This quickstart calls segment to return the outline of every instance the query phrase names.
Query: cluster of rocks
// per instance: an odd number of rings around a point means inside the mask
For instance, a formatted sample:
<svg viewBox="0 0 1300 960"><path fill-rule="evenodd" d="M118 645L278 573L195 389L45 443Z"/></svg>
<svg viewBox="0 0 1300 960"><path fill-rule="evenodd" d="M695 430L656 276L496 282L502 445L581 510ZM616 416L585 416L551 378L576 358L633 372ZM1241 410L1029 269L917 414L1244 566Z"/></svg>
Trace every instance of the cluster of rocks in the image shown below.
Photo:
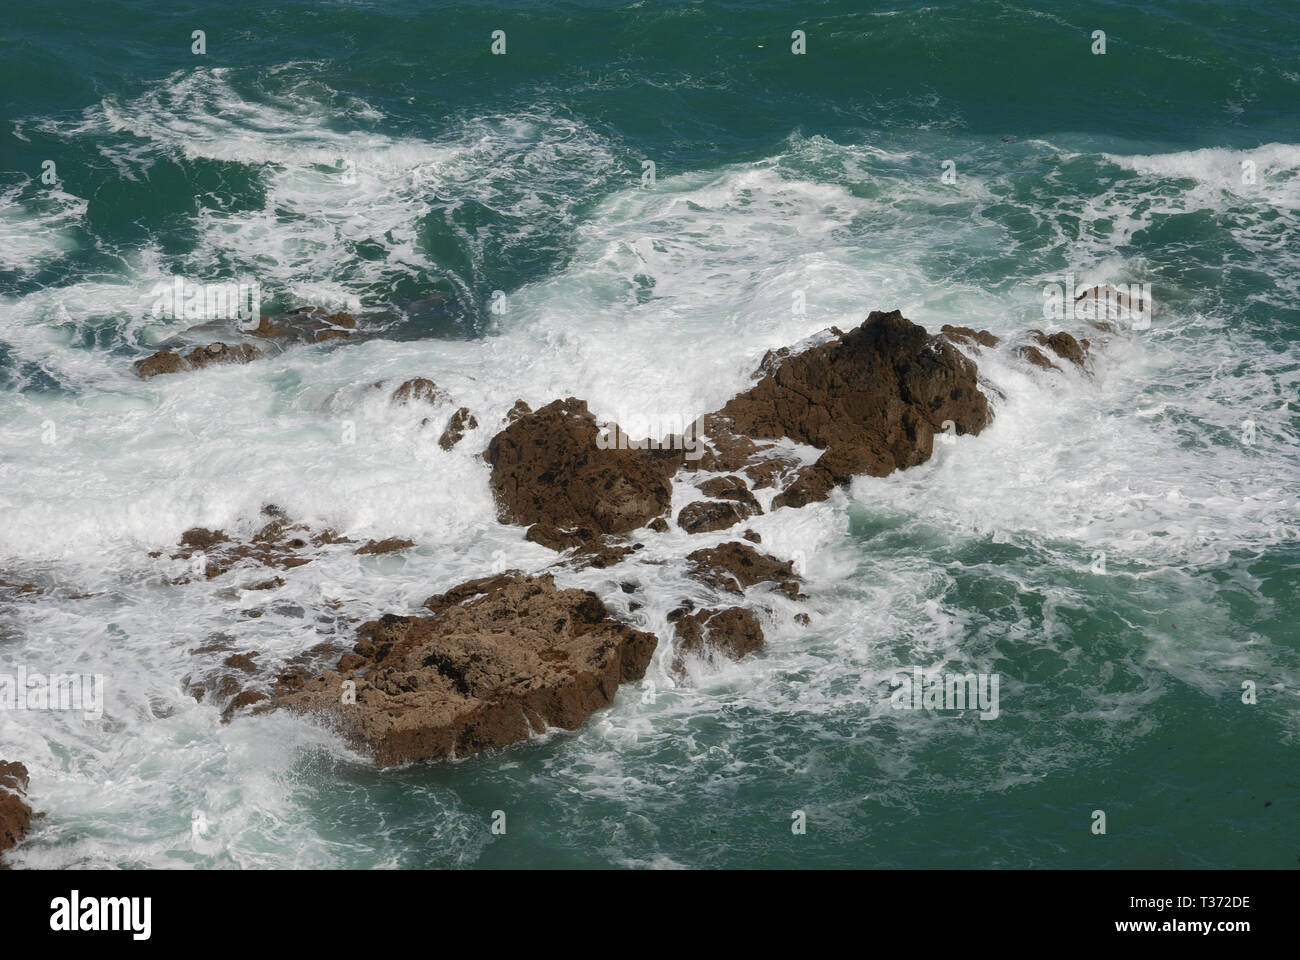
<svg viewBox="0 0 1300 960"><path fill-rule="evenodd" d="M402 406L421 405L437 408L453 403L450 394L430 379L418 377L403 382L394 390L390 399L393 404ZM461 406L452 413L445 426L438 441L441 448L450 451L463 439L466 433L478 429L478 420L468 407ZM377 389L384 389L387 385L382 380L372 385ZM422 428L434 422L426 416L421 422Z"/></svg>
<svg viewBox="0 0 1300 960"><path fill-rule="evenodd" d="M881 476L928 461L939 434L978 435L990 422L991 410L972 357L1001 343L989 332L947 325L935 336L896 312L876 312L848 333L834 329L808 349L768 351L750 388L702 419L702 455L688 459L683 437L624 444L601 442L618 426L600 423L580 398L557 399L535 410L518 400L483 453L501 523L525 526L525 538L557 552L556 567L616 568L642 549L649 537L681 530L689 537L736 528L765 511L754 491L764 491L770 511L823 501L858 475ZM558 588L551 573L509 572L464 583L427 600L420 615L388 614L360 625L350 651L321 645L291 663L260 669L256 651L229 651L221 677L190 685L197 696L218 696L224 710L284 708L325 717L382 764L469 754L517 741L549 727L572 729L612 701L619 684L643 677L659 638L623 622L591 591ZM757 550L760 536L747 528L740 538L688 553L684 571L717 599L703 606L685 598L667 615L673 631L672 669L681 673L690 658L740 658L762 647L764 620L806 598L795 565ZM246 543L230 544L220 531L187 531L181 547L205 552L209 576L219 576L243 561L284 568L305 561L308 547L347 542L328 531L313 536L274 513L262 531ZM1083 367L1089 344L1064 333L1030 332L1011 354L1035 367L1056 368L1044 351ZM391 396L394 403L452 406L451 398L429 379L404 382ZM449 420L441 438L448 448L479 423L463 406ZM700 494L671 516L674 484L685 481ZM408 547L411 542L392 538L359 547L358 554ZM262 669L262 689L243 689L240 676ZM790 455L795 446L813 448L815 460Z"/></svg>

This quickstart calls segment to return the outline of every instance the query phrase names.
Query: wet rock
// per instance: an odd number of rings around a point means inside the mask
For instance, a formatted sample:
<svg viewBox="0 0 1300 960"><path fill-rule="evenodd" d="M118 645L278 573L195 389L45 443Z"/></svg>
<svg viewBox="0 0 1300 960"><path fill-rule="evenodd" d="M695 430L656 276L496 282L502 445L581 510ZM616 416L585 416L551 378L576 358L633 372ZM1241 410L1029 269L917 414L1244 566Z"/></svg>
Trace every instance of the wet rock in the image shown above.
<svg viewBox="0 0 1300 960"><path fill-rule="evenodd" d="M1025 345L1017 348L1016 353L1018 356L1035 366L1045 369L1058 369L1044 353L1036 347L1031 345Z"/></svg>
<svg viewBox="0 0 1300 960"><path fill-rule="evenodd" d="M413 547L415 541L391 537L380 541L370 540L354 552L358 555L365 555L384 554Z"/></svg>
<svg viewBox="0 0 1300 960"><path fill-rule="evenodd" d="M135 363L135 368L138 376L143 380L157 375L175 373L188 369L188 365L180 355L167 350L160 350L150 356Z"/></svg>
<svg viewBox="0 0 1300 960"><path fill-rule="evenodd" d="M44 592L39 585L20 576L7 575L9 576L0 576L0 601L32 598L41 596Z"/></svg>
<svg viewBox="0 0 1300 960"><path fill-rule="evenodd" d="M777 369L748 391L730 400L709 424L722 420L733 435L772 440L786 438L827 451L815 464L800 471L798 479L774 501L774 506L799 506L827 496L830 490L859 474L880 476L924 462L932 453L934 435L951 419L958 434L979 433L990 419L987 399L978 387L976 367L945 338L933 336L900 314L876 311L858 329L784 360Z"/></svg>
<svg viewBox="0 0 1300 960"><path fill-rule="evenodd" d="M522 414L491 439L486 456L492 468L491 481L501 522L529 524L544 523L560 528L585 527L604 534L628 532L667 512L672 497L669 479L683 461L682 450L632 449L601 449L609 443L583 401L571 398L553 402L535 412Z"/></svg>
<svg viewBox="0 0 1300 960"><path fill-rule="evenodd" d="M725 529L743 521L750 515L738 503L727 501L698 501L690 504L680 511L676 523L689 534L697 534Z"/></svg>
<svg viewBox="0 0 1300 960"><path fill-rule="evenodd" d="M525 532L525 539L559 552L588 544L597 539L598 535L589 528L580 528L561 529L549 523L536 523Z"/></svg>
<svg viewBox="0 0 1300 960"><path fill-rule="evenodd" d="M169 350L163 349L144 359L136 362L135 367L138 376L143 380L153 376L209 367L214 365L247 363L264 355L257 347L244 343L230 345L220 342L215 342L203 347L197 347L183 357Z"/></svg>
<svg viewBox="0 0 1300 960"><path fill-rule="evenodd" d="M790 356L791 352L790 347L782 347L775 350L767 350L762 358L758 367L751 376L751 379L759 380L766 376L774 374L784 360Z"/></svg>
<svg viewBox="0 0 1300 960"><path fill-rule="evenodd" d="M478 422L467 407L461 407L454 413L439 440L439 446L444 450L451 451L463 438L465 433L478 428Z"/></svg>
<svg viewBox="0 0 1300 960"><path fill-rule="evenodd" d="M762 510L758 502L742 479L734 475L715 477L697 485L700 492L711 498L735 501L747 510L749 515L761 514Z"/></svg>
<svg viewBox="0 0 1300 960"><path fill-rule="evenodd" d="M673 668L678 674L682 671L684 658L688 655L706 656L716 653L737 661L762 646L764 635L758 619L752 611L741 607L729 607L722 609L705 609L679 617L675 622L676 652Z"/></svg>
<svg viewBox="0 0 1300 960"><path fill-rule="evenodd" d="M574 729L593 712L610 704L620 683L641 679L655 647L657 638L614 621L597 595L579 589L557 589L551 576L529 576L513 571L463 584L425 602L432 616L385 616L360 626L349 677L336 670L306 681L299 689L277 691L277 701L286 708L325 715L359 746L371 752L380 765L471 754L517 741L550 727ZM355 703L343 703L343 681L355 677Z"/></svg>
<svg viewBox="0 0 1300 960"><path fill-rule="evenodd" d="M294 523L275 505L263 507L264 524L249 540L241 542L233 539L221 530L193 528L182 533L179 552L170 555L172 560L189 560L196 569L201 557L202 569L177 579L174 583L185 583L195 576L201 575L209 579L223 576L235 568L253 565L271 566L286 570L313 562L312 553L327 545L352 542L328 530L313 535L305 524ZM262 578L244 589L268 589L284 584L279 577L269 580Z"/></svg>
<svg viewBox="0 0 1300 960"><path fill-rule="evenodd" d="M254 663L254 659L260 655L258 651L250 651L250 652L239 654L232 654L223 661L224 665L234 669L238 669L250 674L254 674L258 672L258 666Z"/></svg>
<svg viewBox="0 0 1300 960"><path fill-rule="evenodd" d="M606 537L605 542L590 544L580 550L567 562L572 569L579 570L589 568L605 569L617 565L628 556L644 547L642 543L630 543L610 542Z"/></svg>
<svg viewBox="0 0 1300 960"><path fill-rule="evenodd" d="M690 575L716 589L739 594L761 582L773 582L777 589L795 599L806 599L800 591L801 578L794 571L792 562L779 560L766 554L761 554L748 544L731 540L716 547L697 550L687 556Z"/></svg>
<svg viewBox="0 0 1300 960"><path fill-rule="evenodd" d="M964 345L978 345L992 348L1000 342L998 338L985 329L977 331L972 328L963 326L955 326L946 324L941 327L941 334L953 343Z"/></svg>
<svg viewBox="0 0 1300 960"><path fill-rule="evenodd" d="M34 813L26 801L26 793L29 787L29 776L27 768L21 763L0 760L0 855L20 842L26 835Z"/></svg>
<svg viewBox="0 0 1300 960"><path fill-rule="evenodd" d="M406 405L416 402L422 402L434 406L450 402L451 396L430 379L420 377L405 381L394 390L390 401L397 405Z"/></svg>
<svg viewBox="0 0 1300 960"><path fill-rule="evenodd" d="M306 306L274 316L262 316L257 327L244 331L257 338L304 343L312 343L335 339L351 337L357 326L355 318L348 312L330 313L318 307Z"/></svg>
<svg viewBox="0 0 1300 960"><path fill-rule="evenodd" d="M1036 342L1040 345L1048 348L1059 357L1082 367L1084 363L1084 346L1067 332L1061 331L1047 336L1041 331L1033 331Z"/></svg>

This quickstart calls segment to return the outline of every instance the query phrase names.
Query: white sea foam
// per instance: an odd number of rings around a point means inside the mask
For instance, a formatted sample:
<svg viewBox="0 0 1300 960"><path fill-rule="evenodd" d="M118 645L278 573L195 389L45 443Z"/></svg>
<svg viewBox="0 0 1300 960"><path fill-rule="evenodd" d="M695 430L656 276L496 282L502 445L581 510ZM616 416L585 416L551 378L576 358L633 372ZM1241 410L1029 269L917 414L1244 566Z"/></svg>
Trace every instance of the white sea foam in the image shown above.
<svg viewBox="0 0 1300 960"><path fill-rule="evenodd" d="M218 70L179 75L128 104L105 103L85 117L85 133L126 132L159 150L256 167L269 193L263 210L203 215L191 266L211 266L239 251L289 288L348 297L390 272L436 267L419 242L418 222L433 194L546 212L530 230L572 229L572 253L563 270L513 291L496 335L480 341L382 341L297 349L251 364L136 382L120 356L77 348L49 319L63 305L82 334L105 314L124 313L172 264L155 249L132 252L122 284L89 281L7 302L6 342L73 388L69 394L12 396L0 429L0 557L49 588L49 598L13 606L6 622L33 667L105 674L109 704L99 724L58 716L34 727L0 714L0 742L33 769L33 800L51 814L19 865L397 865L403 828L383 823L370 838L340 833L321 809L319 782L366 800L360 762L324 730L280 714L220 724L215 710L180 693L179 680L205 663L188 653L217 631L271 663L328 637L327 602L342 601L350 618L414 610L429 593L506 566L541 570L555 555L497 522L479 452L513 401L583 396L597 415L707 412L747 386L762 352L893 307L930 328L954 321L1014 336L1039 309L1042 267L994 294L948 272L935 250L1006 256L1017 242L985 209L1000 201L996 179L964 171L956 186L914 173L914 155L793 137L780 158L660 178L654 189L615 189L579 224L572 213L587 186L607 180L617 149L582 127L550 117L468 119L437 140L339 132L320 122L319 90L250 101ZM997 350L980 355L981 370L1003 393L988 431L939 448L931 463L885 479L863 478L825 503L753 518L767 553L801 561L809 602L762 594L766 649L741 663L690 663L683 684L663 642L648 675L655 695L631 687L582 730L550 739L528 772L514 772L517 751L495 758L505 774L644 810L608 827L610 861L671 868L681 860L660 847L652 813L692 799L708 803L781 770L828 786L833 773L807 743L851 744L866 731L903 731L878 758L891 783L902 784L927 743L953 733L946 720L890 713L887 680L901 664L1000 667L1020 644L1061 665L1056 689L1039 677L1006 677L1003 711L1084 690L1079 741L1005 743L1007 762L978 785L995 790L1066 768L1098 738L1138 737L1167 677L1215 692L1226 663L1297 683L1291 666L1266 644L1231 646L1223 606L1198 594L1232 551L1266 551L1294 541L1297 418L1281 403L1296 396L1294 363L1236 361L1262 352L1228 315L1170 310L1147 335L1115 335L1094 350L1094 375L1032 372ZM145 554L170 548L191 525L250 532L264 503L355 537L411 536L417 548L394 556L358 557L344 546L290 573L276 591L222 595L241 575L164 587L184 564ZM1071 610L1102 603L1116 582L1179 598L1187 630L1116 658L1139 681L1114 685L1072 669ZM617 570L561 573L667 640L672 606L721 601L682 572L686 552L733 538L733 531L691 537L674 528ZM1142 279L1121 246L1160 212L1131 204L1145 184L1101 188L1096 204L1118 232L1069 238L1071 208L1026 211L1100 279ZM447 864L476 862L490 842L471 803L409 775L436 814ZM1213 182L1231 157L1110 158L1151 181L1187 176L1207 184L1204 201L1230 205L1243 195ZM434 378L454 399L437 409L392 406L391 387L417 374ZM475 411L481 427L448 453L435 440L458 405ZM998 616L962 600L980 582L1007 595ZM377 267L350 256L350 243L388 237ZM1285 174L1294 154L1260 148L1261 171ZM886 787L877 802L903 807L916 802L902 786ZM926 223L943 209L963 212L938 235ZM35 246L15 258L26 270L57 246ZM988 543L1007 547L1004 562L972 559ZM1107 574L1086 573L1094 552L1106 551ZM1239 443L1244 418L1259 426L1255 444ZM819 809L824 818L844 817L846 798ZM1244 574L1235 575L1254 603L1268 604ZM351 104L355 124L375 119L366 104ZM146 342L158 332L127 325L127 338ZM343 183L340 160L356 162L356 183ZM571 192L542 201L536 182ZM636 612L616 581L638 585ZM678 483L673 513L692 495ZM208 824L195 843L193 811ZM117 154L130 167L148 153Z"/></svg>

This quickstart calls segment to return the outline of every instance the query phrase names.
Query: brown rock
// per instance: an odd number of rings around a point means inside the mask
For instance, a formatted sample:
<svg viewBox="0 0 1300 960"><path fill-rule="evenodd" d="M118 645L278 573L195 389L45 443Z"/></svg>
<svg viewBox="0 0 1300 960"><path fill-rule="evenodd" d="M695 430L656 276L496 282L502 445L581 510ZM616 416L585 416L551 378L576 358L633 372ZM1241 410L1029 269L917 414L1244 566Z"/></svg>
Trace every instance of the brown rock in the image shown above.
<svg viewBox="0 0 1300 960"><path fill-rule="evenodd" d="M546 523L560 528L587 527L599 533L620 533L639 528L668 509L671 499L669 479L683 460L682 450L629 449L600 449L598 424L583 401L571 398L555 401L533 413L522 414L491 439L486 456L492 467L491 485L497 500L500 521L510 523Z"/></svg>
<svg viewBox="0 0 1300 960"><path fill-rule="evenodd" d="M792 563L760 553L746 543L731 541L715 547L696 550L687 556L691 576L718 589L740 594L746 589L760 582L774 582L778 589L796 599L804 599L799 590L800 578L795 574Z"/></svg>
<svg viewBox="0 0 1300 960"><path fill-rule="evenodd" d="M831 489L859 473L880 476L924 462L932 454L933 438L946 420L953 420L958 434L979 433L989 421L988 402L977 386L976 367L943 337L932 336L897 312L876 312L848 334L786 359L749 391L734 398L706 423L711 441L724 423L732 433L762 439L787 438L828 451L816 464L801 471L793 486L775 500L774 506L799 506L828 495Z"/></svg>
<svg viewBox="0 0 1300 960"><path fill-rule="evenodd" d="M1033 365L1045 369L1059 369L1047 357L1043 352L1036 347L1031 345L1026 345L1017 348L1016 354Z"/></svg>
<svg viewBox="0 0 1300 960"><path fill-rule="evenodd" d="M260 319L258 326L247 331L250 335L262 338L279 338L287 335L287 332L276 326L270 317L263 315Z"/></svg>
<svg viewBox="0 0 1300 960"><path fill-rule="evenodd" d="M209 530L205 528L191 528L182 534L180 542L182 546L205 551L209 550L217 544L228 541L228 537L220 530Z"/></svg>
<svg viewBox="0 0 1300 960"><path fill-rule="evenodd" d="M391 537L380 541L370 540L356 550L355 554L362 555L383 554L409 548L414 546L415 541Z"/></svg>
<svg viewBox="0 0 1300 960"><path fill-rule="evenodd" d="M228 723L236 712L243 708L269 699L268 694L260 691L244 690L232 698L222 713L222 723Z"/></svg>
<svg viewBox="0 0 1300 960"><path fill-rule="evenodd" d="M941 329L941 334L954 343L965 345L976 344L987 347L994 347L1000 342L998 338L985 329L977 331L969 327L944 324Z"/></svg>
<svg viewBox="0 0 1300 960"><path fill-rule="evenodd" d="M477 429L479 423L467 407L461 407L453 414L439 440L439 444L442 449L449 451L461 440L467 431Z"/></svg>
<svg viewBox="0 0 1300 960"><path fill-rule="evenodd" d="M146 358L136 362L135 367L138 376L143 380L157 375L175 373L189 368L182 356L167 350L160 350Z"/></svg>
<svg viewBox="0 0 1300 960"><path fill-rule="evenodd" d="M355 704L341 704L343 674L332 671L306 682L300 690L277 693L281 704L292 709L326 714L352 740L372 752L379 765L470 754L523 739L550 726L574 730L589 714L610 704L620 683L641 678L657 643L655 637L614 621L598 597L584 590L558 590L549 575L534 577L512 572L463 584L425 602L433 616L411 617L388 615L360 626L355 654L361 658Z"/></svg>
<svg viewBox="0 0 1300 960"><path fill-rule="evenodd" d="M1084 346L1067 332L1061 331L1047 336L1039 332L1037 339L1038 343L1048 347L1059 357L1074 363L1079 366L1084 366Z"/></svg>
<svg viewBox="0 0 1300 960"><path fill-rule="evenodd" d="M716 652L736 661L757 649L764 643L764 635L757 617L749 610L739 607L729 607L724 609L706 609L675 619L675 630L677 638L676 656L672 669L681 673L684 657L689 654L700 655Z"/></svg>
<svg viewBox="0 0 1300 960"><path fill-rule="evenodd" d="M626 544L618 543L597 543L588 545L575 554L569 563L572 568L580 570L592 567L599 569L611 567L619 563L629 555L643 548L645 544L639 543Z"/></svg>
<svg viewBox="0 0 1300 960"><path fill-rule="evenodd" d="M0 761L0 855L24 839L33 816L32 808L24 801L29 785L29 773L22 763Z"/></svg>
<svg viewBox="0 0 1300 960"><path fill-rule="evenodd" d="M225 666L241 670L250 674L254 674L258 672L258 666L253 662L256 657L260 655L258 651L252 651L247 653L237 654L232 654L223 661Z"/></svg>
<svg viewBox="0 0 1300 960"><path fill-rule="evenodd" d="M564 530L547 523L536 523L525 532L525 539L559 552L575 547L579 547L596 540L598 535L589 528L575 528Z"/></svg>
<svg viewBox="0 0 1300 960"><path fill-rule="evenodd" d="M748 509L751 515L761 514L762 510L758 502L740 477L732 475L721 477L714 477L698 485L698 489L707 496L712 498L736 501Z"/></svg>
<svg viewBox="0 0 1300 960"><path fill-rule="evenodd" d="M711 532L727 528L746 519L750 515L739 504L729 501L698 501L690 504L680 511L677 520L678 525L689 534Z"/></svg>
<svg viewBox="0 0 1300 960"><path fill-rule="evenodd" d="M262 351L252 345L243 343L231 345L219 342L214 342L205 347L197 347L185 356L185 361L190 369L202 369L214 365L247 363L262 356Z"/></svg>
<svg viewBox="0 0 1300 960"><path fill-rule="evenodd" d="M751 379L758 380L775 373L783 361L791 355L790 347L782 347L775 350L767 350L762 358L758 367L752 375Z"/></svg>
<svg viewBox="0 0 1300 960"><path fill-rule="evenodd" d="M394 392L391 399L394 404L404 405L419 401L435 406L441 403L450 401L450 395L436 385L433 381L426 378L413 378L402 383Z"/></svg>

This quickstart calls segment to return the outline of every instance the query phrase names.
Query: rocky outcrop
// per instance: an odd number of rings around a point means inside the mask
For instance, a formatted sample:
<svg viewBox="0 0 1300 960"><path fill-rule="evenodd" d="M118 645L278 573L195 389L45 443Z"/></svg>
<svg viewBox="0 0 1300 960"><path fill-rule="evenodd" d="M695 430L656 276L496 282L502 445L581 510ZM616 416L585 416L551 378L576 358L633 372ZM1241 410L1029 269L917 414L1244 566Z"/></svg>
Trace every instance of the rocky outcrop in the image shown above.
<svg viewBox="0 0 1300 960"><path fill-rule="evenodd" d="M26 767L22 763L0 761L0 855L17 844L26 836L33 814L31 807L26 802L26 793L29 787L29 776Z"/></svg>
<svg viewBox="0 0 1300 960"><path fill-rule="evenodd" d="M623 533L640 527L669 509L671 498L670 478L684 460L681 449L608 449L608 433L601 428L584 401L571 398L552 402L534 412L521 412L489 442L487 458L492 468L490 480L501 522L527 524L543 523L556 527L586 527L599 534Z"/></svg>
<svg viewBox="0 0 1300 960"><path fill-rule="evenodd" d="M828 342L786 358L752 388L729 401L709 423L711 440L721 433L719 421L725 421L729 444L736 435L770 441L785 438L826 450L816 463L799 471L797 478L774 500L773 506L798 506L826 498L833 488L860 474L880 476L924 462L932 453L934 434L941 432L945 421L952 421L957 434L979 434L990 418L987 399L978 387L976 367L944 337L933 336L895 311L891 313L873 312L861 326Z"/></svg>
<svg viewBox="0 0 1300 960"><path fill-rule="evenodd" d="M771 510L813 503L858 475L883 476L928 460L936 433L977 434L989 423L990 408L969 354L999 347L1001 341L987 331L948 325L936 336L894 312L875 312L847 334L833 327L797 347L767 352L752 387L703 419L704 456L688 460L675 437L626 444L617 425L599 423L579 398L556 400L536 410L520 399L509 409L484 453L501 522L527 526L526 539L563 554L553 562L566 570L616 567L643 548L639 535L668 534L673 482L699 490L677 513L677 525L691 535L735 528L740 538L688 553L685 572L717 594L704 610L687 604L669 616L675 638L674 669L693 656L742 658L764 642L756 607L781 617L785 597L804 601L803 582L794 564L758 551L761 536L741 523L764 512L753 491L776 486ZM222 650L221 666L202 679L196 696L209 692L225 716L250 705L256 713L273 705L324 715L383 764L468 754L514 742L548 727L575 728L588 714L609 704L619 683L643 676L657 638L618 621L593 592L557 588L551 575L510 572L465 582L427 600L421 615L388 615L361 625L353 649L273 668L278 675L268 686L256 651ZM306 530L273 513L267 527L249 542L233 543L222 531L188 530L181 546L204 553L210 577L245 559L283 568L310 560ZM1082 364L1089 344L1067 335L1035 332L1000 349L1024 349ZM415 377L392 392L394 404L441 407L452 399L431 380ZM452 413L439 444L449 450L479 424L467 407ZM362 555L411 545L393 538L356 549ZM641 570L666 562L657 548ZM630 612L641 607L641 597L615 605ZM808 446L820 453L809 465Z"/></svg>
<svg viewBox="0 0 1300 960"><path fill-rule="evenodd" d="M656 645L656 637L615 621L595 593L574 589L558 589L550 575L528 576L513 572L469 582L425 602L431 616L385 616L360 626L354 652L341 660L338 668L276 695L281 706L329 716L339 730L385 765L424 759L467 755L520 740L551 727L574 729L591 713L610 704L620 683L642 678ZM345 681L355 683L355 703L351 699Z"/></svg>

